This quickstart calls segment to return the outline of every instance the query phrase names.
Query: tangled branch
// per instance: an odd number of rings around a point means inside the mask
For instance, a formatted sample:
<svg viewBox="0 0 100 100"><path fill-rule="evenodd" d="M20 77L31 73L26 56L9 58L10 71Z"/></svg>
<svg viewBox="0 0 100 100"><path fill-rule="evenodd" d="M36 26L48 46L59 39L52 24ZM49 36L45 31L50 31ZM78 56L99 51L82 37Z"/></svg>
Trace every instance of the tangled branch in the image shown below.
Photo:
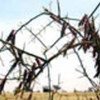
<svg viewBox="0 0 100 100"><path fill-rule="evenodd" d="M0 85L0 93L3 91L4 87L9 75L14 71L16 67L21 65L22 66L25 68L22 72L20 76L21 76L20 83L17 88L15 93L15 95L18 91L17 90L29 90L31 87L32 82L41 74L46 66L54 59L60 55L66 56L68 51L68 50L78 48L78 50L83 50L85 54L86 52L87 54L88 50L92 48L92 53L94 59L95 57L95 65L97 70L95 76L93 77L97 77L100 76L100 41L99 30L98 32L95 26L95 21L93 15L100 5L100 2L90 15L85 14L82 18L82 19L77 21L79 21L78 27L83 27L83 29L81 30L79 30L68 22L69 19L70 21L70 18L61 17L61 12L59 2L58 3L58 15L57 15L50 11L46 8L44 8L44 12L34 17L28 21L15 31L16 30L12 30L6 40L0 39L0 43L1 41L3 45L0 50L0 53L7 51L13 55L14 59L14 61L12 65L5 76ZM46 48L43 53L44 54L45 52L45 54L51 49L60 41L66 37L67 37L67 30L68 30L71 37L58 51L57 53L56 53L52 56L48 58L42 57L32 53L28 52L17 47L15 42L16 36L16 34L22 30L22 28L24 28L30 33ZM54 41L55 42L48 47L45 44L38 36L39 33L40 35L42 31L51 25L51 23L55 23L54 22L58 23L61 27L60 35L58 39ZM34 20L44 15L49 17L52 21L45 26L44 27L44 28L40 30L38 34L30 30L27 26L29 24ZM34 61L32 64L28 63L25 62L24 55L28 55L26 56L31 57L35 60ZM94 84L88 76L83 66L85 76L87 76L91 83ZM75 52L79 58L78 54L75 50ZM81 62L80 58L79 61ZM13 78L16 79L18 78Z"/></svg>

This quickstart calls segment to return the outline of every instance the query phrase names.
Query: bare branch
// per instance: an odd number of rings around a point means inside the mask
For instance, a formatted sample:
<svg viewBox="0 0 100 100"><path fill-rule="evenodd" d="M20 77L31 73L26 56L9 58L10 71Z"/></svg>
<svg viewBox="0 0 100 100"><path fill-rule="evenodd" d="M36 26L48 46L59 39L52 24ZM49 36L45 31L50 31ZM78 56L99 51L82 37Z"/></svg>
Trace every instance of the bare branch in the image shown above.
<svg viewBox="0 0 100 100"><path fill-rule="evenodd" d="M93 16L93 15L99 7L100 5L100 1L98 4L89 16L89 18Z"/></svg>
<svg viewBox="0 0 100 100"><path fill-rule="evenodd" d="M74 49L73 49L80 63L81 67L83 71L83 72L80 73L84 75L83 76L87 78L93 87L96 87L97 85L89 76L87 73L87 72L83 64L80 56L78 52ZM77 70L77 71L81 72L78 70Z"/></svg>
<svg viewBox="0 0 100 100"><path fill-rule="evenodd" d="M47 46L42 42L44 41L40 41L42 40L36 35L31 31L33 30L31 30L27 27L25 25L26 30L30 32L42 45L47 49Z"/></svg>
<svg viewBox="0 0 100 100"><path fill-rule="evenodd" d="M19 48L9 43L4 41L1 39L0 40L1 42L10 46L11 46L16 49L21 51L26 54L32 56L36 58L38 58L44 61L47 61L41 57L40 57L36 55L23 50L22 50Z"/></svg>
<svg viewBox="0 0 100 100"><path fill-rule="evenodd" d="M34 20L41 16L47 14L44 12L42 13L41 13L32 18L21 26L21 27L16 30L15 34L16 34L24 27Z"/></svg>
<svg viewBox="0 0 100 100"><path fill-rule="evenodd" d="M61 16L61 12L59 0L57 0L57 2L58 14L59 18Z"/></svg>

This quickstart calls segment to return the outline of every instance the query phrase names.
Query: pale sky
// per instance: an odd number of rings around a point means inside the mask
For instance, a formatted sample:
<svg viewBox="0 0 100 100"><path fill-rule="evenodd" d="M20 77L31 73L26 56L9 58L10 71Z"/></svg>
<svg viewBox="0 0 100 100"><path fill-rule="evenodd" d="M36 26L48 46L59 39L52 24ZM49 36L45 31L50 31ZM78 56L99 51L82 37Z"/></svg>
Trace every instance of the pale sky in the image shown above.
<svg viewBox="0 0 100 100"><path fill-rule="evenodd" d="M0 32L4 34L4 37L9 34L9 33L13 28L16 29L19 27L21 21L23 23L29 20L29 19L43 11L43 7L45 7L50 8L50 4L51 6L51 10L56 13L57 13L57 9L56 0L9 0L11 1L5 0L0 0ZM52 84L57 84L58 75L61 74L61 86L63 90L69 91L73 91L74 89L83 90L87 89L90 85L91 86L87 79L85 78L78 78L82 75L74 70L76 69L74 68L79 68L80 70L80 65L78 61L76 56L71 54L67 57L63 58L62 56L58 57L58 58L51 62L52 67L51 68L51 76ZM70 17L81 18L84 14L85 13L90 14L98 3L99 2L100 2L99 0L59 0L60 2L61 8L61 12L62 16L68 15ZM83 62L87 68L88 71L91 77L93 77L95 73L95 72L93 69L93 59L91 59L91 55L89 54L88 56L81 53ZM40 84L37 84L36 88L38 88L38 89L45 85L47 85L48 82L46 68L43 74L41 74L37 80ZM46 19L42 20L32 28L36 27L38 30L37 25L43 23L43 25L45 21L47 22L48 20L44 20ZM95 14L95 16L99 14L100 16L100 7ZM12 85L9 81L6 89L9 90L9 86ZM49 29L50 30L45 32L51 33L53 31ZM0 68L2 69L0 72L1 74L4 70L4 68ZM51 37L48 38L51 39L53 38L51 34ZM6 57L6 60L10 58L8 57ZM24 38L27 39L27 38L28 37ZM19 40L21 39L22 40L20 37ZM50 52L53 53L53 51ZM13 86L15 84L14 82ZM34 30L36 30L35 28Z"/></svg>

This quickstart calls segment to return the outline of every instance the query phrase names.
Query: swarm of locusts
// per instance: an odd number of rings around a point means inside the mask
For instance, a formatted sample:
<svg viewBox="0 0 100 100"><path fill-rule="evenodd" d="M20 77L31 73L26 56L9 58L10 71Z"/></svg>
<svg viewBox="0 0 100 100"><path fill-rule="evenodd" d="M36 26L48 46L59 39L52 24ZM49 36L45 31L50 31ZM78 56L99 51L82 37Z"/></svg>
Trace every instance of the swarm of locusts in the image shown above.
<svg viewBox="0 0 100 100"><path fill-rule="evenodd" d="M0 53L7 51L8 51L12 54L14 58L12 66L10 68L5 76L2 80L0 84L0 92L1 94L3 90L6 82L7 82L8 78L8 76L14 71L16 67L20 66L20 65L24 67L24 71L20 74L21 78L19 79L20 83L19 82L18 86L15 91L15 94L17 94L18 90L29 90L31 87L32 82L42 73L44 69L47 65L48 64L54 59L60 55L63 54L63 56L65 56L67 55L67 51L71 49L78 48L78 50L83 50L85 54L86 53L87 53L90 48L92 51L93 58L95 58L96 74L93 76L96 77L100 76L100 41L99 30L96 29L95 23L95 19L93 15L96 11L97 9L100 5L100 3L99 3L90 15L86 14L79 20L78 27L82 27L82 29L80 30L76 28L67 21L68 20L76 20L78 19L73 19L66 17L67 18L61 17L61 16L59 4L58 5L58 15L57 15L50 11L46 8L44 8L44 12L34 17L21 26L19 29L15 30L13 28L10 33L6 40L0 39L0 41L3 45L0 49ZM15 41L17 37L16 36L21 29L25 27L34 20L38 18L39 17L43 16L44 15L49 16L52 21L51 23L55 22L61 25L60 37L52 44L51 45L49 48L44 51L44 53L48 52L55 44L66 36L67 32L66 30L69 30L72 37L70 41L63 45L61 49L59 49L57 53L50 57L51 58L46 59L31 53L24 50L24 47L23 50L17 47ZM27 55L34 58L34 60L33 64L29 65L31 64L25 62L24 57L23 55ZM49 26L50 23L45 27L45 28ZM39 40L41 43L43 42ZM34 37L37 38L37 36ZM15 79L18 80L18 78Z"/></svg>

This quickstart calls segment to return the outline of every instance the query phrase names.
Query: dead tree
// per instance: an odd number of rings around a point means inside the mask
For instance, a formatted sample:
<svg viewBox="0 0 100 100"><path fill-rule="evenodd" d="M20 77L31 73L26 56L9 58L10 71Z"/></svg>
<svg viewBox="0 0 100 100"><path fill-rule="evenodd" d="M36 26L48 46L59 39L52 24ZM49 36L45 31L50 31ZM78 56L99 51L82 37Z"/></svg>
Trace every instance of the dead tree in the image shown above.
<svg viewBox="0 0 100 100"><path fill-rule="evenodd" d="M0 38L0 42L2 43L2 46L0 50L0 54L7 51L8 52L13 56L12 62L13 62L8 71L5 75L0 84L0 93L3 91L5 84L7 81L8 80L19 80L20 83L19 84L17 88L17 90L24 90L31 89L31 85L34 80L40 75L50 62L56 58L60 55L66 56L68 51L71 50L73 50L76 54L78 58L80 63L83 70L83 75L86 76L93 86L96 84L90 79L90 78L86 72L86 69L84 68L77 52L80 50L82 50L85 52L83 53L88 53L88 49L92 49L92 51L91 53L94 60L95 58L96 74L95 73L94 77L99 77L100 75L100 39L99 32L95 25L95 21L94 14L100 5L100 3L99 3L90 15L86 14L79 20L79 19L72 18L66 17L62 17L59 3L58 4L58 15L57 15L46 8L44 8L44 11L38 15L37 15L22 25L17 30L13 29L11 31L9 35L6 40ZM23 28L27 30L29 33L29 34L31 33L34 38L35 39L39 42L40 42L43 47L44 47L44 51L42 52L42 56L40 56L29 51L25 50L25 49L28 45L28 44L23 46L23 49L17 46L16 39L18 38L17 36ZM55 23L60 26L60 34L58 38L49 46L46 45L38 35L39 35L52 24L56 25ZM35 20L43 16L47 16L46 17L50 18L50 22L46 25L37 33L34 33L30 28L26 27ZM68 37L70 35L69 41L67 41L58 49L56 53L49 57L47 56L46 58L44 54L47 54L51 49L55 47L57 43L58 43L66 37ZM17 68L18 68L21 70L19 76L17 74L16 77L9 78L10 74ZM69 23L69 20L78 21L79 21L77 26L80 27L82 27L82 29L80 30ZM32 62L27 61L24 59L29 59L29 57ZM34 46L34 42L32 42L33 44ZM2 61L1 59L2 63L5 63ZM67 31L68 29L68 33Z"/></svg>

